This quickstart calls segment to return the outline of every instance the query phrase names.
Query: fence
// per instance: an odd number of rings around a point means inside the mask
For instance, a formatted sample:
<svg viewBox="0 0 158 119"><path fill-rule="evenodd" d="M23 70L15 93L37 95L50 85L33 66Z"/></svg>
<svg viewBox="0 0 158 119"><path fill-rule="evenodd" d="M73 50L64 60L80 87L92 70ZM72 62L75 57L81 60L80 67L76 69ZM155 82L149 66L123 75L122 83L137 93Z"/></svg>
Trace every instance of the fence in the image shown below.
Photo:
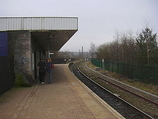
<svg viewBox="0 0 158 119"><path fill-rule="evenodd" d="M4 56L0 56L0 95L1 95L5 92L11 89L14 85L14 78L15 80L14 71L14 58L12 57Z"/></svg>
<svg viewBox="0 0 158 119"><path fill-rule="evenodd" d="M158 84L158 67L140 65L124 63L111 61L106 61L102 62L102 61L96 59L92 59L91 61L95 66L100 67L103 69L105 69L111 72L115 72L119 74L123 75L131 79L133 79L146 83Z"/></svg>

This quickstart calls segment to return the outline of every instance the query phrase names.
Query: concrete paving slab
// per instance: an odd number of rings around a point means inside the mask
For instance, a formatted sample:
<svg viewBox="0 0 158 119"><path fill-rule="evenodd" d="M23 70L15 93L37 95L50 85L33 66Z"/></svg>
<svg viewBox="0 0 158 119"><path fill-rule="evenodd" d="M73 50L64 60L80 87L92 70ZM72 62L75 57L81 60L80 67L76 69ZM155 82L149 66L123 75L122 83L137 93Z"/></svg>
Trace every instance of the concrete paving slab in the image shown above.
<svg viewBox="0 0 158 119"><path fill-rule="evenodd" d="M33 86L34 87L24 88L20 88L14 89L4 94L0 99L0 119L124 119L124 118L96 95L81 82L72 74L68 68L68 64L57 64L59 65L55 65L55 67L53 70L53 82L54 83L41 85L41 84Z"/></svg>

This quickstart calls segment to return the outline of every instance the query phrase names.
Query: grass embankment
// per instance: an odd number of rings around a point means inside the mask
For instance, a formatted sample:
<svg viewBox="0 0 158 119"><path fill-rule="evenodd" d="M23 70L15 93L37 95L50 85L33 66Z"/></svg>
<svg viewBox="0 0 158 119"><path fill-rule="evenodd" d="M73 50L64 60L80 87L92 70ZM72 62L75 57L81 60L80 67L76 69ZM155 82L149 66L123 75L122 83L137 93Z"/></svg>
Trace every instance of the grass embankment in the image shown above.
<svg viewBox="0 0 158 119"><path fill-rule="evenodd" d="M144 84L146 83L139 82L136 80L127 78L127 77L114 73L110 72L106 70L100 69L102 70L97 71L105 75L120 81L132 86L133 86L140 89L156 95L158 95L158 85L148 84ZM87 66L93 69L97 68L95 67L97 66L95 66L90 62L86 62Z"/></svg>

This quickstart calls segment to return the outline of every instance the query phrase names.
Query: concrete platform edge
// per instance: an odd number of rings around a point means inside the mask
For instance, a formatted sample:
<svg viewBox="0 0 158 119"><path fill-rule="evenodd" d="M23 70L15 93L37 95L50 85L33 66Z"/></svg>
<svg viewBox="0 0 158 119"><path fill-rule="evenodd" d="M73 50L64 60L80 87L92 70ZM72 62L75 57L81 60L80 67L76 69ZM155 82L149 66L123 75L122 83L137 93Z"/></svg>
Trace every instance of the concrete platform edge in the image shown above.
<svg viewBox="0 0 158 119"><path fill-rule="evenodd" d="M110 111L119 119L127 119L124 117L118 112L114 109L108 104L97 95L83 83L72 73L76 79L88 92L99 102Z"/></svg>

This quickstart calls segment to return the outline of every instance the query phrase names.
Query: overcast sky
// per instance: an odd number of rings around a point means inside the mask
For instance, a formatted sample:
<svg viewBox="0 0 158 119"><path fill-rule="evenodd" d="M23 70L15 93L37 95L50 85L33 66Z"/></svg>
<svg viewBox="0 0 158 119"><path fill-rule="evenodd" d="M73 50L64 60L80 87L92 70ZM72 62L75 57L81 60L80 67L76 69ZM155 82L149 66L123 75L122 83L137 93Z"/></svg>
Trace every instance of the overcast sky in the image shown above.
<svg viewBox="0 0 158 119"><path fill-rule="evenodd" d="M0 16L25 16L34 17L38 16L43 17L41 16L62 17L78 17L78 30L67 43L63 46L62 51L81 51L83 45L84 51L89 51L91 42L98 46L105 43L114 41L114 37L116 32L125 32L130 30L135 34L143 29L147 26L152 29L153 29L153 33L158 33L158 0L0 0Z"/></svg>

